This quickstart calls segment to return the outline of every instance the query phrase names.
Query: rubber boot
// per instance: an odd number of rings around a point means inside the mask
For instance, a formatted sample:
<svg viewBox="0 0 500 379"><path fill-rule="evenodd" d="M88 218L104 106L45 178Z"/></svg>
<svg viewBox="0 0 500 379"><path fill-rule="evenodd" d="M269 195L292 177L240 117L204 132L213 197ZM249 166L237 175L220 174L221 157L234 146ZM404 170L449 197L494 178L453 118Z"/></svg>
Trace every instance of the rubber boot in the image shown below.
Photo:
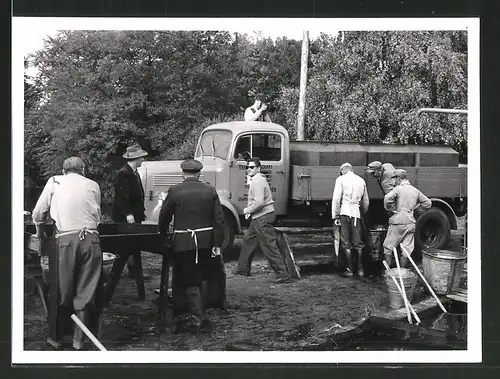
<svg viewBox="0 0 500 379"><path fill-rule="evenodd" d="M201 286L201 291L202 311L202 327L207 327L210 323L208 318L206 312L208 306L209 294L209 283L207 280L203 280Z"/></svg>
<svg viewBox="0 0 500 379"><path fill-rule="evenodd" d="M391 269L394 264L394 257L391 252L391 254L384 254L384 259L389 267Z"/></svg>
<svg viewBox="0 0 500 379"><path fill-rule="evenodd" d="M403 268L408 268L409 264L409 260L407 256L403 253L401 257L401 261L400 261L402 269Z"/></svg>
<svg viewBox="0 0 500 379"><path fill-rule="evenodd" d="M202 322L203 314L203 308L200 287L196 286L197 287L188 287L186 290L186 297L188 305L190 312L189 318L187 322L187 326L189 330L196 334L198 334L200 330Z"/></svg>
<svg viewBox="0 0 500 379"><path fill-rule="evenodd" d="M96 309L91 311L89 325L90 323L89 329L94 335L97 339L100 339L102 330L102 309Z"/></svg>
<svg viewBox="0 0 500 379"><path fill-rule="evenodd" d="M72 321L69 317L69 310L65 307L58 307L57 314L55 324L55 330L50 332L46 342L55 349L58 350L63 348L64 335L67 334L68 330L71 326ZM53 318L55 316L49 315Z"/></svg>
<svg viewBox="0 0 500 379"><path fill-rule="evenodd" d="M364 278L363 256L363 250L361 249L357 249L357 273L359 277Z"/></svg>
<svg viewBox="0 0 500 379"><path fill-rule="evenodd" d="M85 350L85 341L86 335L79 326L75 324L74 326L73 339L73 348L76 350ZM90 310L83 310L81 311L76 311L75 314L80 320L83 324L84 323L88 328L90 319Z"/></svg>
<svg viewBox="0 0 500 379"><path fill-rule="evenodd" d="M352 253L351 249L345 249L345 253L347 266L345 272L341 275L344 277L352 277L353 275L353 268Z"/></svg>

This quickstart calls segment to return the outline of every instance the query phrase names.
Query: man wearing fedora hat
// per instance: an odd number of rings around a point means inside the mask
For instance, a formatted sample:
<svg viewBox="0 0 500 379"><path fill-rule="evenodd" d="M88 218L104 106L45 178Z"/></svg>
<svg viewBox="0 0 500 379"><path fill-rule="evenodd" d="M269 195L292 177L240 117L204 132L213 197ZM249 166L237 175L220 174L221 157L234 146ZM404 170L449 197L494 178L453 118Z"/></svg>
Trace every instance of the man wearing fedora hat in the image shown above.
<svg viewBox="0 0 500 379"><path fill-rule="evenodd" d="M174 315L179 323L178 328L186 327L198 333L205 316L205 310L208 304L208 296L211 290L210 285L217 273L224 270L220 254L220 249L224 239L224 215L216 189L210 184L204 183L199 180L200 172L203 167L202 163L193 159L182 162L181 167L184 181L169 188L168 194L161 208L158 221L160 232L164 236L169 229L170 222L174 219L174 232L172 240L173 275L172 282L172 289L174 308ZM184 311L183 303L187 303L188 313L187 318L182 318ZM225 281L222 290L225 295Z"/></svg>
<svg viewBox="0 0 500 379"><path fill-rule="evenodd" d="M148 153L142 149L138 143L128 147L122 157L126 160L126 164L120 169L115 177L114 186L115 193L112 211L112 218L114 222L139 223L145 220L144 195L144 190L137 170L141 165ZM106 303L108 303L118 282L126 262L127 262L129 270L129 276L135 276L138 289L138 300L145 300L144 276L143 278L142 267L141 251L126 251L119 255L115 261L112 269L110 278L105 290L104 298Z"/></svg>

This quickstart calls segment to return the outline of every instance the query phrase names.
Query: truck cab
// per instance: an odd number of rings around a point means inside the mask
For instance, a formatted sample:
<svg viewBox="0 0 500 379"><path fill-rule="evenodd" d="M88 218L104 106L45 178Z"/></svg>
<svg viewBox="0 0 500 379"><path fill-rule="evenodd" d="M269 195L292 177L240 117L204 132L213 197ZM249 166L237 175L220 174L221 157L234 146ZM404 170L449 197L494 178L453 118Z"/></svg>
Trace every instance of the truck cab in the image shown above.
<svg viewBox="0 0 500 379"><path fill-rule="evenodd" d="M243 210L247 204L247 195L248 189L246 171L247 159L251 157L259 157L262 164L261 172L267 177L275 202L275 210L277 215L284 215L287 211L289 184L289 137L286 129L277 124L267 122L251 121L234 122L222 123L210 126L204 129L199 138L194 157L203 164L200 180L213 185L217 190L224 212L226 224L226 240L223 247L232 244L235 233L241 233L241 224L243 220ZM162 198L167 192L170 187L183 181L182 172L180 168L181 161L145 161L139 170L145 190L145 206L148 223L157 223Z"/></svg>
<svg viewBox="0 0 500 379"><path fill-rule="evenodd" d="M388 216L383 207L383 194L374 178L364 171L368 163L375 160L393 163L396 167L405 169L409 180L432 200L433 207L417 220L416 240L418 245L427 249L443 248L449 241L451 230L457 228L456 218L464 215L466 211L467 187L467 168L458 166L458 153L450 147L442 146L398 145L372 145L355 143L336 143L328 141L290 141L286 129L278 124L255 121L236 121L212 125L202 131L193 157L203 163L200 180L213 185L217 190L224 213L226 227L223 250L233 244L235 234L240 234L245 221L243 211L247 204L248 188L246 170L247 160L251 157L259 157L262 165L261 171L267 178L272 194L278 226L321 227L331 227L331 201L334 183L339 174L340 165L345 162L351 162L355 173L365 178L370 198L370 207L367 217L371 224L386 224ZM148 223L157 223L162 201L170 187L183 181L180 165L182 161L145 161L139 170L145 191L145 206Z"/></svg>

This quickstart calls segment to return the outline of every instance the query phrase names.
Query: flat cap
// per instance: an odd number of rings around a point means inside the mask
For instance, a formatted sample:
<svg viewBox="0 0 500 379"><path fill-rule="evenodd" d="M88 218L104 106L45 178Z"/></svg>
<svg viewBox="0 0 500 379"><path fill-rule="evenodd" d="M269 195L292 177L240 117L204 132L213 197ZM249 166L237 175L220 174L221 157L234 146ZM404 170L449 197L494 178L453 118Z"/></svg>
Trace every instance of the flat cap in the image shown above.
<svg viewBox="0 0 500 379"><path fill-rule="evenodd" d="M404 179L405 179L407 174L406 170L402 169L396 169L394 172L393 177L398 177Z"/></svg>
<svg viewBox="0 0 500 379"><path fill-rule="evenodd" d="M198 172L202 170L203 166L203 164L197 160L193 159L188 159L190 160L186 160L181 163L181 167L182 171L191 172Z"/></svg>
<svg viewBox="0 0 500 379"><path fill-rule="evenodd" d="M352 168L352 165L350 163L346 162L347 163L343 163L340 167L340 170L342 170L342 169L347 167Z"/></svg>
<svg viewBox="0 0 500 379"><path fill-rule="evenodd" d="M382 168L382 163L379 161L374 161L370 163L369 164L367 170L369 173L373 172Z"/></svg>

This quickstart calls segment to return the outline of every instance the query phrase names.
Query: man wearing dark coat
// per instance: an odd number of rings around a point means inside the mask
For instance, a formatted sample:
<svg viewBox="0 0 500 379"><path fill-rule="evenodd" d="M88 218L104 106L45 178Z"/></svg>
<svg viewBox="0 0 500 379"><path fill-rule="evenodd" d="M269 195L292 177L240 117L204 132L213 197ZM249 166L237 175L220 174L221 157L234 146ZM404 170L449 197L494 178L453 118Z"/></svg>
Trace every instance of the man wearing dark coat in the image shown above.
<svg viewBox="0 0 500 379"><path fill-rule="evenodd" d="M224 219L223 212L218 195L214 187L199 180L200 172L203 166L201 162L192 159L184 161L181 165L184 181L170 188L159 215L159 225L160 233L166 234L173 217L174 232L171 243L171 252L173 260L173 288L174 316L180 316L182 312L177 305L185 299L187 304L188 316L184 318L185 325L177 325L198 332L205 317L206 297L201 294L206 293L205 289L211 276L221 265L220 249L224 239Z"/></svg>
<svg viewBox="0 0 500 379"><path fill-rule="evenodd" d="M128 147L123 157L127 162L118 172L115 178L114 185L115 196L112 211L112 218L114 222L131 224L136 223L141 223L145 220L144 191L137 169L142 165L144 158L149 154L137 144ZM117 284L126 262L128 263L129 275L135 277L138 288L138 300L145 300L144 278L142 271L141 250L133 250L123 252L119 254L113 266L109 282L106 287L104 294L105 303L108 303Z"/></svg>

